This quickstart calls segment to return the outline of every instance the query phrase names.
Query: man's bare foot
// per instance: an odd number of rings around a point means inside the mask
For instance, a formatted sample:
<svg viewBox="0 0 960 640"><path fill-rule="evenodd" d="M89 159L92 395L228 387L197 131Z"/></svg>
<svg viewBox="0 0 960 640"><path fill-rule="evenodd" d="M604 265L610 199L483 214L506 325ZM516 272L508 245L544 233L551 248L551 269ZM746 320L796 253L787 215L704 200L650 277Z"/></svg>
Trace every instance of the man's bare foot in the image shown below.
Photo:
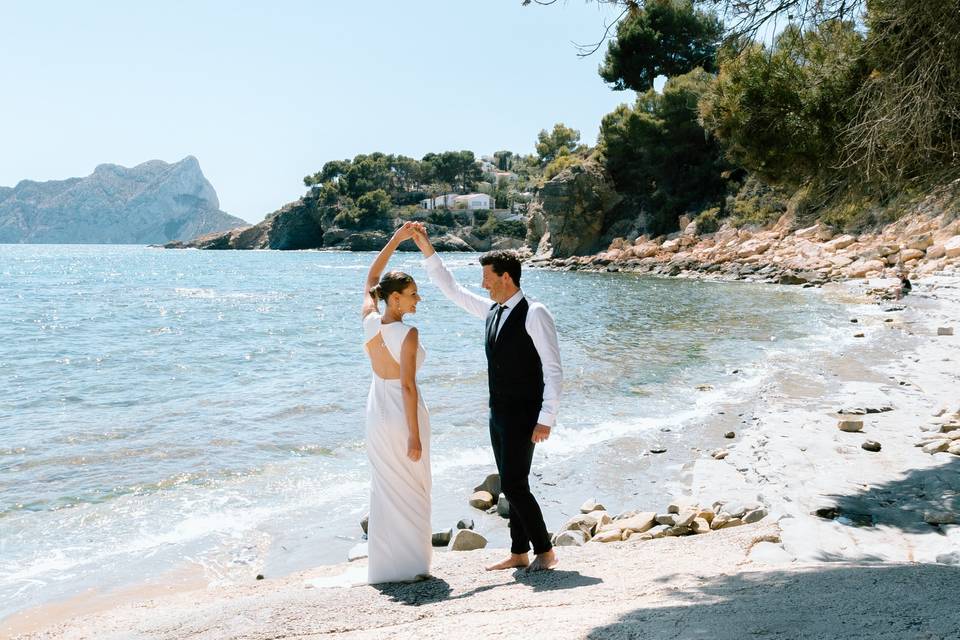
<svg viewBox="0 0 960 640"><path fill-rule="evenodd" d="M529 563L528 554L511 554L510 558L490 566L486 567L486 571L502 570L514 568L523 568L528 566Z"/></svg>
<svg viewBox="0 0 960 640"><path fill-rule="evenodd" d="M526 568L526 572L531 572L551 569L558 564L559 560L556 555L553 549L536 556L531 564Z"/></svg>

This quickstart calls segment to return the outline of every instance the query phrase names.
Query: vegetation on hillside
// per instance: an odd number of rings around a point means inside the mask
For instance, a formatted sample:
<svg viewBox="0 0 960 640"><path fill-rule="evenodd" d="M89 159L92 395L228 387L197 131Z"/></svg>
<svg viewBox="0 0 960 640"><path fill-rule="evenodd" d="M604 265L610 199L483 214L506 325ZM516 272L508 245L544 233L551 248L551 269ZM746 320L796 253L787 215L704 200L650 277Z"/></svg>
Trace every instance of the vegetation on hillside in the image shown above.
<svg viewBox="0 0 960 640"><path fill-rule="evenodd" d="M801 220L820 219L840 229L855 230L889 221L904 201L960 175L960 65L960 3L954 0L778 0L597 0L624 7L610 38L598 74L615 89L640 91L632 107L625 105L604 117L597 151L616 186L626 197L618 216L640 218L652 234L676 229L680 215L702 216L705 223L767 224L783 213L789 199ZM651 89L658 75L668 78L661 94Z"/></svg>

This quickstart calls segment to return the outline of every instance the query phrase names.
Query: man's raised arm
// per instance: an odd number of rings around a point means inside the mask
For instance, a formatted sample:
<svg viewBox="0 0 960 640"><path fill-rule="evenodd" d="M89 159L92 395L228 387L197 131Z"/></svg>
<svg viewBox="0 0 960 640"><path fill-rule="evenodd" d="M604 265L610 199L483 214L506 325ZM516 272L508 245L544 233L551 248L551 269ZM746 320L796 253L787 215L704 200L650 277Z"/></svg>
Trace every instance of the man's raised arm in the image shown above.
<svg viewBox="0 0 960 640"><path fill-rule="evenodd" d="M413 238L425 257L424 264L431 281L436 285L447 298L470 314L482 319L486 317L493 303L492 301L476 294L459 285L453 275L447 268L432 246L424 228L421 224Z"/></svg>

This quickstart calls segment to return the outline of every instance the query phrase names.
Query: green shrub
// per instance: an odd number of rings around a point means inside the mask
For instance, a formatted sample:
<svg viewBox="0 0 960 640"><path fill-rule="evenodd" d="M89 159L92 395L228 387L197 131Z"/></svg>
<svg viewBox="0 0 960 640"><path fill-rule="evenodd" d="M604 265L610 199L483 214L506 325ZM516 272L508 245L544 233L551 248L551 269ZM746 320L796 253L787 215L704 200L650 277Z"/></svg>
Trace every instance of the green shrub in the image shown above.
<svg viewBox="0 0 960 640"><path fill-rule="evenodd" d="M474 234L481 238L485 239L494 236L505 236L524 239L526 235L526 224L518 220L511 220L503 221L499 220L494 216L490 215L484 223L474 229Z"/></svg>
<svg viewBox="0 0 960 640"><path fill-rule="evenodd" d="M550 180L561 173L562 171L571 166L581 163L582 159L575 155L560 155L546 166L543 176L545 180Z"/></svg>
<svg viewBox="0 0 960 640"><path fill-rule="evenodd" d="M697 215L695 219L698 234L707 234L716 232L720 226L719 214L720 210L718 206L703 211Z"/></svg>
<svg viewBox="0 0 960 640"><path fill-rule="evenodd" d="M430 211L427 217L427 221L433 224L450 227L454 225L454 217L452 212L447 209L435 209Z"/></svg>
<svg viewBox="0 0 960 640"><path fill-rule="evenodd" d="M735 226L766 226L774 223L787 211L787 204L791 194L787 187L772 186L753 177L749 177L734 197L728 199L728 209L730 213L730 222Z"/></svg>

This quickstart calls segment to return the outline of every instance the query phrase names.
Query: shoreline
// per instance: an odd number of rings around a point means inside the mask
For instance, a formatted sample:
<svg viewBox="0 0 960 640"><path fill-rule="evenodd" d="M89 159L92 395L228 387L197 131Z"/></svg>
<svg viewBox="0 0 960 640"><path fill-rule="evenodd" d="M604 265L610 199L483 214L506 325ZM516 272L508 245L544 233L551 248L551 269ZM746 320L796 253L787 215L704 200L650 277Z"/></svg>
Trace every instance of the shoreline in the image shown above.
<svg viewBox="0 0 960 640"><path fill-rule="evenodd" d="M960 458L946 453L928 454L914 446L942 404L951 413L960 409L948 383L956 384L960 343L953 337L936 337L936 328L960 318L960 279L956 275L924 277L901 311L865 314L850 329L869 333L868 339L830 361L812 363L820 368L806 377L787 370L748 402L760 409L744 424L730 407L716 406L717 415L702 425L703 435L681 434L684 439L700 441L708 433L723 441L722 432L736 421L737 438L724 444L730 455L722 461L696 450L671 483L676 489L702 501L761 497L771 514L759 523L699 536L630 543L591 543L580 549L562 547L559 577L542 578L545 583L574 581L574 586L554 589L572 596L561 605L565 610L586 607L615 573L623 587L659 601L683 579L664 575L664 583L653 583L646 575L623 576L614 565L632 562L638 554L649 562L663 562L659 557L688 556L709 577L750 572L804 573L830 566L869 561L889 563L922 562L946 570L948 563L934 564L954 551L960 565L960 525L931 526L921 521L928 504L888 505L884 503L935 483L930 473L939 467L960 468ZM30 638L81 637L97 629L113 629L116 637L125 637L123 625L135 625L141 634L173 639L184 620L198 625L197 612L185 607L165 612L166 604L194 599L213 618L203 637L256 637L267 629L250 608L262 599L286 612L274 622L281 627L340 630L346 637L378 637L362 632L376 616L370 607L346 605L332 590L303 590L303 579L342 572L346 564L324 566L258 582L191 588L181 594L168 583L152 593L133 589L77 598L18 613L0 622L0 636L16 632ZM479 552L437 552L434 573L439 580L394 589L400 595L434 589L439 581L464 592L443 598L423 624L388 631L397 635L443 628L444 600L455 598L486 611L493 604L475 583L486 584L497 575L497 590L534 585L532 593L523 592L524 607L543 614L549 606L534 582L479 571L479 566L503 551L489 548ZM837 408L878 403L892 404L894 411L864 415L865 433L842 433L836 429ZM842 517L827 519L811 516L809 511L828 506L838 507L840 514L874 513L879 522L868 528L846 524ZM828 287L824 294L858 300L876 281ZM369 586L349 590L350 598L377 608L386 592ZM959 508L960 481L942 486L937 504ZM251 624L249 634L226 623L225 615L243 616ZM882 452L872 454L858 447L868 437L882 441ZM510 624L526 621L528 614L509 606ZM584 637L572 617L562 637ZM320 616L300 621L294 601ZM590 566L599 583L579 584ZM919 477L914 482L897 480L904 471ZM493 638L500 629L478 622ZM612 513L639 505L610 505ZM577 511L569 495L562 507ZM221 604L233 613L213 614ZM612 601L606 614L623 607ZM717 563L723 552L733 556ZM315 605L325 601L331 612Z"/></svg>

